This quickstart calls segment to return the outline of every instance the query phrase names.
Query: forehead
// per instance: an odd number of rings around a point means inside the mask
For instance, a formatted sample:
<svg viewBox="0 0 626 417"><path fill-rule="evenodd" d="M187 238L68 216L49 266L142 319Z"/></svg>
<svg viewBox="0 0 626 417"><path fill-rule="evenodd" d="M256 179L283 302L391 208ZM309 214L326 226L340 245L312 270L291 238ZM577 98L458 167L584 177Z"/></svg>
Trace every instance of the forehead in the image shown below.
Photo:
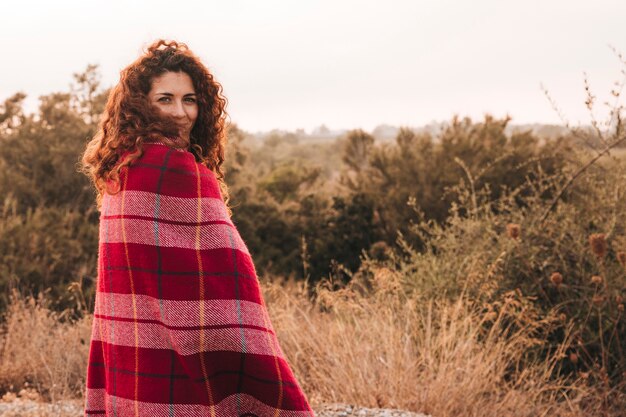
<svg viewBox="0 0 626 417"><path fill-rule="evenodd" d="M186 72L167 72L155 77L151 81L151 93L155 94L161 92L183 92L184 94L191 93L195 93L191 77Z"/></svg>

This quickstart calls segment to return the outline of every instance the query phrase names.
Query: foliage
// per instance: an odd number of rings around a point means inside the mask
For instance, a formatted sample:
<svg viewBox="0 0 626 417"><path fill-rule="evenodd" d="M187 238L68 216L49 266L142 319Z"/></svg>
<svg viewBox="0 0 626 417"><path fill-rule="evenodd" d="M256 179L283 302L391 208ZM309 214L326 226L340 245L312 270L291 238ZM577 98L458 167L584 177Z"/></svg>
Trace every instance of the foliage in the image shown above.
<svg viewBox="0 0 626 417"><path fill-rule="evenodd" d="M624 201L626 162L618 159L604 165L591 167L585 177L569 190L568 198L560 203L546 222L540 222L549 202L542 197L547 192L554 195L568 181L569 175L546 176L539 171L522 186L504 193L494 200L488 187L476 190L464 183L453 189L459 198L453 206L449 216L443 224L423 218L412 225L409 233L418 236L423 245L419 250L402 238L400 250L381 264L401 275L404 288L425 302L443 296L450 299L466 298L482 306L484 315L494 318L500 315L510 293L522 298L538 320L559 318L542 338L546 342L526 352L542 359L553 355L555 345L564 347L563 357L554 375L586 379L602 388L607 402L625 387L626 358L625 354L626 326L624 319L624 300L626 296L626 206ZM371 285L373 276L366 261L357 275ZM524 323L511 322L514 327ZM583 153L579 157L584 159L589 157Z"/></svg>
<svg viewBox="0 0 626 417"><path fill-rule="evenodd" d="M94 114L102 109L107 92L98 92L98 79L95 66L89 66L84 74L75 74L76 83L72 93L55 93L41 97L37 115L24 115L21 107L24 95L19 93L6 100L1 110L0 125L0 193L3 208L0 220L0 313L6 306L10 287L36 295L50 288L52 296L58 300L58 309L75 303L66 287L73 283L79 283L87 294L92 294L96 268L98 215L94 201L95 195L86 177L77 171L77 163L88 138L93 134L97 120Z"/></svg>
<svg viewBox="0 0 626 417"><path fill-rule="evenodd" d="M432 219L440 223L445 220L456 197L450 190L467 177L468 171L473 173L473 188L489 187L491 199L496 199L507 189L515 188L525 182L538 165L548 175L561 171L571 152L569 145L564 139L543 143L529 132L506 134L505 130L510 119L497 120L487 115L483 122L474 123L468 118L460 119L455 117L439 136L433 137L429 134L417 134L406 128L400 129L395 142L372 146L373 139L358 131L349 134L347 140L348 145L344 150L346 160L355 160L347 164L342 183L352 192L367 193L376 203L375 209L381 230L388 244L393 245L399 232L405 235L409 229L416 208L428 219ZM355 141L362 141L363 145L354 145ZM408 201L414 201L413 207L409 206Z"/></svg>
<svg viewBox="0 0 626 417"><path fill-rule="evenodd" d="M81 213L62 207L45 207L29 208L26 213L19 213L17 199L7 197L4 202L3 216L0 222L0 253L2 257L0 268L0 312L6 308L11 288L18 288L27 293L38 294L47 291L55 303L54 307L61 309L71 306L79 307L68 288L73 282L79 282L87 295L86 303L90 305L95 290L97 251L97 225Z"/></svg>
<svg viewBox="0 0 626 417"><path fill-rule="evenodd" d="M539 165L547 175L559 171L568 157L567 140L543 144L529 132L505 135L508 119L496 120L487 116L481 123L455 118L437 138L405 128L400 130L394 143L377 144L371 135L361 130L352 131L335 141L305 142L299 135L275 131L269 133L259 145L235 125L230 126L225 169L234 219L253 255L259 271L307 278L314 283L332 276L346 282L360 264L363 253L394 247L400 234L420 245L408 232L414 219L416 207L425 217L442 223L457 197L451 190L471 172L475 173L473 188L490 187L492 200L505 190L516 187ZM16 201L16 215L26 216L29 210L38 213L42 223L59 220L52 214L57 209L81 214L92 227L90 242L94 240L98 220L93 191L87 179L77 171L76 163L88 138L92 135L107 92L99 89L97 67L89 65L83 73L74 75L75 83L69 93L56 93L42 97L38 115L24 115L20 107L24 96L18 93L3 104L0 136L0 195ZM0 285L7 286L10 279L36 292L48 285L46 274L29 272L6 254L4 265L7 274L0 279ZM63 270L63 283L80 280L75 270ZM47 267L32 265L33 270L44 271ZM86 292L91 281L82 281ZM85 256L77 266L89 261Z"/></svg>

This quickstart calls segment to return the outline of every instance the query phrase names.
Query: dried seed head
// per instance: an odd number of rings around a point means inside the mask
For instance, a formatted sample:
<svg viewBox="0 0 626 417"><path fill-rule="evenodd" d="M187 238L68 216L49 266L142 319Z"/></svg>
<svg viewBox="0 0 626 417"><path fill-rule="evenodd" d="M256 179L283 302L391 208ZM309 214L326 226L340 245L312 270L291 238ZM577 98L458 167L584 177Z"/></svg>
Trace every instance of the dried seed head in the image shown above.
<svg viewBox="0 0 626 417"><path fill-rule="evenodd" d="M593 284L598 285L602 284L603 280L603 278L602 277L598 275L594 275L593 277L592 275L591 281Z"/></svg>
<svg viewBox="0 0 626 417"><path fill-rule="evenodd" d="M619 312L623 312L624 310L624 304L618 304L617 308Z"/></svg>
<svg viewBox="0 0 626 417"><path fill-rule="evenodd" d="M602 259L607 255L608 247L605 234L592 234L589 238L590 246L591 244L591 249L594 254L598 259Z"/></svg>
<svg viewBox="0 0 626 417"><path fill-rule="evenodd" d="M621 251L617 253L617 258L618 262L622 265L622 267L626 268L626 252L622 251Z"/></svg>
<svg viewBox="0 0 626 417"><path fill-rule="evenodd" d="M553 272L550 278L551 283L558 287L562 284L563 280L563 278L562 274L558 272Z"/></svg>
<svg viewBox="0 0 626 417"><path fill-rule="evenodd" d="M593 304L594 304L598 306L602 305L604 301L604 296L597 294L593 296L592 300Z"/></svg>
<svg viewBox="0 0 626 417"><path fill-rule="evenodd" d="M615 296L615 301L618 305L619 304L623 303L623 297L619 294Z"/></svg>
<svg viewBox="0 0 626 417"><path fill-rule="evenodd" d="M516 240L520 238L521 232L521 228L519 224L512 223L508 223L506 227L507 233L509 237Z"/></svg>
<svg viewBox="0 0 626 417"><path fill-rule="evenodd" d="M558 315L560 321L565 322L567 319L567 317L565 313L560 313L559 316Z"/></svg>
<svg viewBox="0 0 626 417"><path fill-rule="evenodd" d="M578 362L578 355L575 353L573 352L569 354L569 359L573 364L577 364Z"/></svg>

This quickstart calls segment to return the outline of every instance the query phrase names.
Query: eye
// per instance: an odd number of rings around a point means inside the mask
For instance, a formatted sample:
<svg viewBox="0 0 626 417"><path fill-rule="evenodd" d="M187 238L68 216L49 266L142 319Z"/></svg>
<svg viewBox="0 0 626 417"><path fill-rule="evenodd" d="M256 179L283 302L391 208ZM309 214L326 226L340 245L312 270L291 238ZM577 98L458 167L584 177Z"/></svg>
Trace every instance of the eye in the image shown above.
<svg viewBox="0 0 626 417"><path fill-rule="evenodd" d="M172 99L169 98L171 97L164 96L160 97L157 101L160 102L168 102Z"/></svg>
<svg viewBox="0 0 626 417"><path fill-rule="evenodd" d="M191 103L196 103L196 98L192 97L187 97L186 96L185 101Z"/></svg>

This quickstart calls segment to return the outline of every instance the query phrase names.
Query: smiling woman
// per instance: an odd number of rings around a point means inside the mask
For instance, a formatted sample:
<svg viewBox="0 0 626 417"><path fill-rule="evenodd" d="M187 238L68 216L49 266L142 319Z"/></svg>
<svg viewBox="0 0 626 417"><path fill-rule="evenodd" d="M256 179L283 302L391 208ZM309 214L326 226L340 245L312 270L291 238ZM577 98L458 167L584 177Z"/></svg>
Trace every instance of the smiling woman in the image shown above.
<svg viewBox="0 0 626 417"><path fill-rule="evenodd" d="M226 189L220 167L224 159L224 124L226 99L221 95L221 88L206 68L182 43L159 41L148 48L147 53L121 72L120 82L111 92L98 132L83 154L83 167L98 191L98 205L101 210L97 288L87 376L85 416L126 416L278 416L304 417L314 415L283 353L270 320L250 253L231 220L225 200Z"/></svg>
<svg viewBox="0 0 626 417"><path fill-rule="evenodd" d="M166 73L152 80L152 87L148 95L149 100L161 113L175 118L180 128L180 137L187 142L189 142L190 134L196 120L198 113L198 108L195 90L193 84L191 77L185 72L166 72Z"/></svg>

